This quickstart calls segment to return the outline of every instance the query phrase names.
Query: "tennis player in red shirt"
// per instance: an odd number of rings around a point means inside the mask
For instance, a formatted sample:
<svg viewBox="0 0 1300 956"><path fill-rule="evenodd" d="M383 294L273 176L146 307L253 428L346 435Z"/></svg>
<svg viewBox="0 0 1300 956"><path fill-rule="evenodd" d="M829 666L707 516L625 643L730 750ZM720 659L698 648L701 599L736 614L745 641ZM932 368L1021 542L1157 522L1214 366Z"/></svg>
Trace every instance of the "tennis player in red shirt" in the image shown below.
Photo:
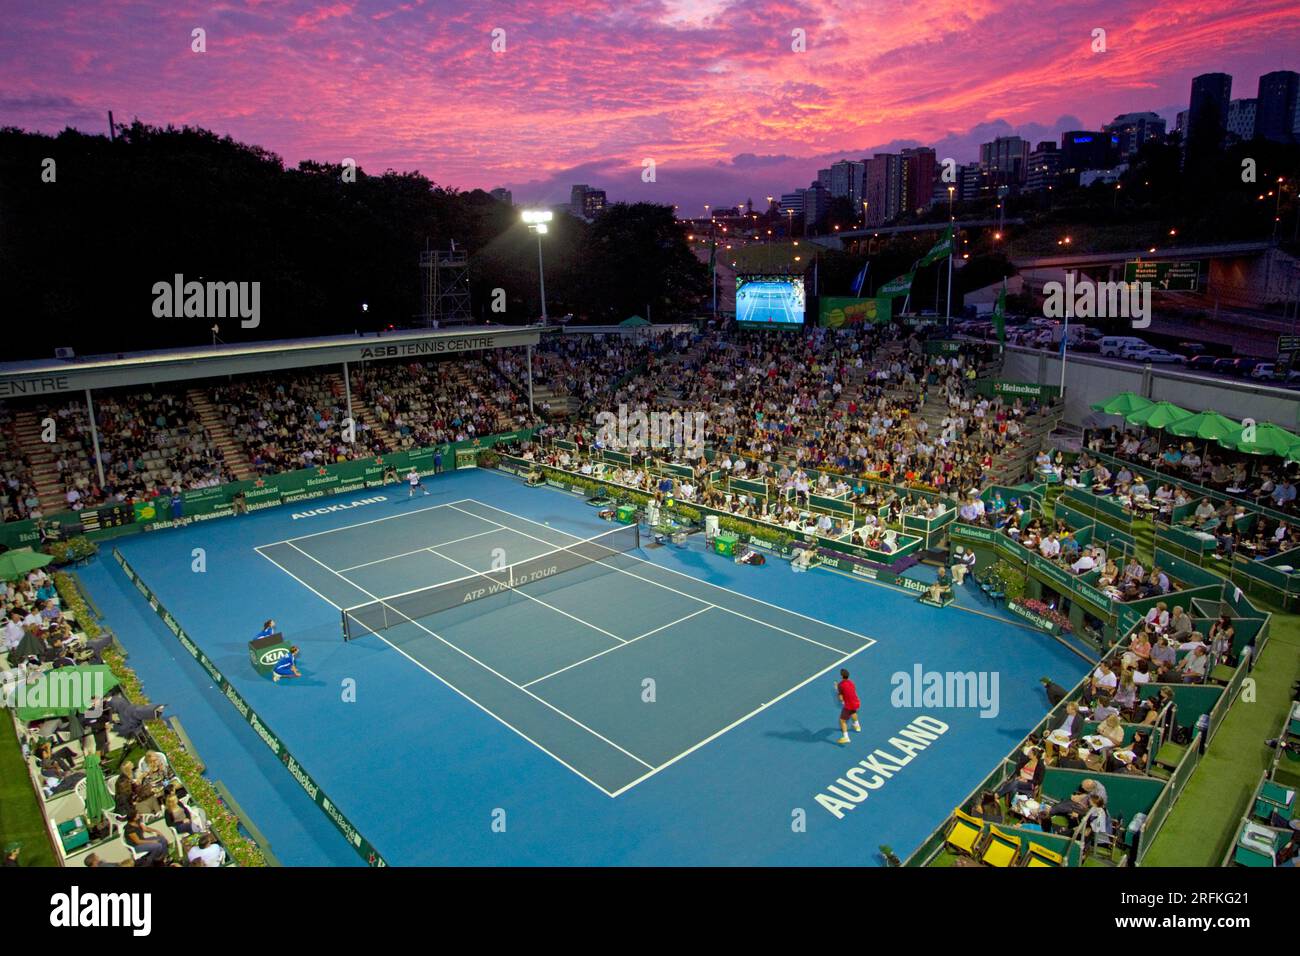
<svg viewBox="0 0 1300 956"><path fill-rule="evenodd" d="M849 671L842 668L840 672L841 680L836 686L838 697L841 704L841 710L839 722L843 734L837 743L844 745L850 743L848 732L848 721L852 720L853 730L860 732L861 728L858 717L860 703L855 686L849 678Z"/></svg>

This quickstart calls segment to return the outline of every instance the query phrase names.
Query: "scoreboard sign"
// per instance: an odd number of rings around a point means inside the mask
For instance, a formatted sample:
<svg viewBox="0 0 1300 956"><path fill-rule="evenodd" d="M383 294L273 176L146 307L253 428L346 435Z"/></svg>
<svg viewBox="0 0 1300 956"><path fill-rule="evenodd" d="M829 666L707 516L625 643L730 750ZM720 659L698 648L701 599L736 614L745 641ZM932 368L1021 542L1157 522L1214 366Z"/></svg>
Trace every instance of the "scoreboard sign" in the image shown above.
<svg viewBox="0 0 1300 956"><path fill-rule="evenodd" d="M136 519L134 508L129 505L120 504L103 506L93 509L83 509L78 515L85 532L95 531L134 523Z"/></svg>
<svg viewBox="0 0 1300 956"><path fill-rule="evenodd" d="M1149 282L1154 290L1199 292L1200 261L1164 261L1130 260L1125 263L1125 281L1130 283L1135 282Z"/></svg>

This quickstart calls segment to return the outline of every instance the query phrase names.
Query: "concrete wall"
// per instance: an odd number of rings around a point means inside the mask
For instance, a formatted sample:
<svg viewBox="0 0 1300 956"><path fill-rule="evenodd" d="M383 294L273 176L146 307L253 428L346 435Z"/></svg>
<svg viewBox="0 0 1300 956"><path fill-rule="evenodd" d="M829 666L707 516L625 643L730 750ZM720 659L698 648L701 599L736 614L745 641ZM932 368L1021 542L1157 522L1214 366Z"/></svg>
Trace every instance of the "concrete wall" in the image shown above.
<svg viewBox="0 0 1300 956"><path fill-rule="evenodd" d="M1199 376L1171 369L1099 358L1094 355L1067 355L1065 387L1065 421L1076 425L1092 411L1091 406L1123 391L1132 391L1156 401L1165 400L1193 411L1212 409L1233 419L1252 418L1258 422L1269 421L1291 430L1300 427L1300 392L1242 381ZM1002 379L1060 386L1061 362L1056 354L1009 346Z"/></svg>

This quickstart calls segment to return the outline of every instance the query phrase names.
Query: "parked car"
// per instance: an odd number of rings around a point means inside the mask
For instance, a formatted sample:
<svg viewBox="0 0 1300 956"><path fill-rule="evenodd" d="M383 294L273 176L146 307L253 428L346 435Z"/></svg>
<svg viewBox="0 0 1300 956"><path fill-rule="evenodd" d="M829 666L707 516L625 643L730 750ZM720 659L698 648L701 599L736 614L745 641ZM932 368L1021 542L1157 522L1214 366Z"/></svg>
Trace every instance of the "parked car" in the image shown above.
<svg viewBox="0 0 1300 956"><path fill-rule="evenodd" d="M1222 374L1233 374L1236 359L1231 357L1225 357L1214 360L1213 371Z"/></svg>
<svg viewBox="0 0 1300 956"><path fill-rule="evenodd" d="M1256 380L1271 380L1283 377L1278 374L1278 370L1275 363L1269 362L1259 362L1249 371L1249 377Z"/></svg>
<svg viewBox="0 0 1300 956"><path fill-rule="evenodd" d="M1144 348L1148 347L1148 343L1139 338L1128 336L1104 336L1100 341L1100 354L1104 357L1121 357L1125 349L1135 347Z"/></svg>
<svg viewBox="0 0 1300 956"><path fill-rule="evenodd" d="M1261 359L1251 358L1234 358L1230 367L1230 374L1240 377L1249 377L1256 366L1264 364Z"/></svg>
<svg viewBox="0 0 1300 956"><path fill-rule="evenodd" d="M1175 363L1184 361L1184 356L1174 354L1159 348L1150 347L1143 349L1127 350L1124 356L1133 360L1145 363L1164 364Z"/></svg>
<svg viewBox="0 0 1300 956"><path fill-rule="evenodd" d="M1186 364L1187 371L1206 372L1213 371L1218 360L1216 357L1202 354L1190 358Z"/></svg>
<svg viewBox="0 0 1300 956"><path fill-rule="evenodd" d="M1074 352L1089 353L1100 353L1100 344L1096 339L1086 339L1076 342L1070 346L1070 350Z"/></svg>

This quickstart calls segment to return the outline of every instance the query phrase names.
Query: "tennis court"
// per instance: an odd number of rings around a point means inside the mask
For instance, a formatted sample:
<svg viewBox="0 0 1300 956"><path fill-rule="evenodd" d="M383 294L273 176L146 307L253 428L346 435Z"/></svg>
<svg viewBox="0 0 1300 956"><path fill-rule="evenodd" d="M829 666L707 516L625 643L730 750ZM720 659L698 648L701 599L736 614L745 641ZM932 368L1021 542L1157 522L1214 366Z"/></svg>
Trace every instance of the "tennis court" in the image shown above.
<svg viewBox="0 0 1300 956"><path fill-rule="evenodd" d="M609 796L618 796L874 644L870 638L657 565L641 557L636 526L623 526L587 540L472 499L461 499L258 546L255 551L339 613L339 643L383 642Z"/></svg>

